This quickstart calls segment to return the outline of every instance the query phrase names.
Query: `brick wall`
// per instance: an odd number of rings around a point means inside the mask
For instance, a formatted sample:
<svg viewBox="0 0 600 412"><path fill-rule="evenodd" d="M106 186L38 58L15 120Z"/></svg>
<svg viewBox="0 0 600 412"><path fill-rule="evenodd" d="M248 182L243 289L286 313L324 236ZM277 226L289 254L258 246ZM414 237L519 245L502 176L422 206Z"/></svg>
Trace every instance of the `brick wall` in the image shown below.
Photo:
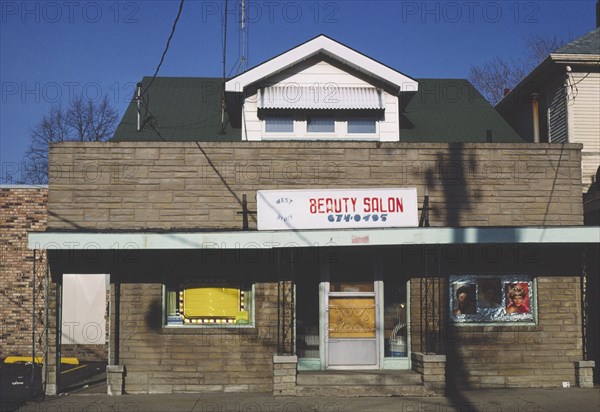
<svg viewBox="0 0 600 412"><path fill-rule="evenodd" d="M31 356L32 346L32 290L33 252L27 249L27 233L32 232L45 231L47 221L47 190L44 186L39 188L15 186L3 186L0 190L0 313L2 317L0 324L0 356L3 360L6 356L13 355ZM45 269L43 256L38 254L37 266L36 271L43 276ZM44 307L44 300L38 300L40 309ZM43 311L40 317L45 318Z"/></svg>
<svg viewBox="0 0 600 412"><path fill-rule="evenodd" d="M256 190L292 188L417 187L420 202L428 189L433 210L430 217L432 226L463 226L582 225L582 195L577 189L581 180L581 145L519 144L438 144L315 142L306 143L288 142L184 143L145 143L64 143L53 145L50 151L50 211L49 226L54 229L110 229L169 228L240 229L242 224L240 199L246 193L250 210L255 210ZM256 227L254 219L250 219L251 229Z"/></svg>

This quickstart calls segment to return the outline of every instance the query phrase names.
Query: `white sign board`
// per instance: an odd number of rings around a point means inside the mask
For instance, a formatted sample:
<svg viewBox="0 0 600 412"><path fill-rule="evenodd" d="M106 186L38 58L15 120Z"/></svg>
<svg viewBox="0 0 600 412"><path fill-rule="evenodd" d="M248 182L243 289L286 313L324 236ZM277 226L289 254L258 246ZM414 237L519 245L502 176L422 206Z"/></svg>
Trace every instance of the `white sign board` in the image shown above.
<svg viewBox="0 0 600 412"><path fill-rule="evenodd" d="M258 230L332 229L362 228L403 227L418 227L418 217L417 194L416 188L374 188L370 189L261 190L257 192L257 222Z"/></svg>
<svg viewBox="0 0 600 412"><path fill-rule="evenodd" d="M62 320L62 344L98 344L102 345L106 343L106 296L109 279L109 275L99 274L63 274Z"/></svg>

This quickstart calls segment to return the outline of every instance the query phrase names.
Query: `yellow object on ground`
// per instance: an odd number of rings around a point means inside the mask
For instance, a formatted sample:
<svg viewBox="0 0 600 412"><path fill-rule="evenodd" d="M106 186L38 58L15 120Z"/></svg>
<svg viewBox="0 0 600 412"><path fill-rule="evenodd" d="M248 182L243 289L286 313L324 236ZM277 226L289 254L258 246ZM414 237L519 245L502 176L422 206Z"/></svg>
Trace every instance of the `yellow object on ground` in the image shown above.
<svg viewBox="0 0 600 412"><path fill-rule="evenodd" d="M7 356L4 361L5 364L11 364L23 362L30 363L32 362L32 356ZM79 365L78 359L73 357L68 358L61 358L61 364ZM35 357L35 364L43 364L43 358L41 357Z"/></svg>

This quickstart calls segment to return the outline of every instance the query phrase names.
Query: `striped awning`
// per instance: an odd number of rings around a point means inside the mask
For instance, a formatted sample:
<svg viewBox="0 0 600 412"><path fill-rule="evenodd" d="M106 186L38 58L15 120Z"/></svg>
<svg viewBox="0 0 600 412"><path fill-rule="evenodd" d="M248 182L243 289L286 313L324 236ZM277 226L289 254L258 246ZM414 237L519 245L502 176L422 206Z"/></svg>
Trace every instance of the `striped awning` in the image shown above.
<svg viewBox="0 0 600 412"><path fill-rule="evenodd" d="M333 84L326 84L322 86L303 86L296 84L291 84L283 86L278 86L266 87L258 91L258 109L373 109L377 110L384 109L383 97L380 89L369 87L343 87Z"/></svg>

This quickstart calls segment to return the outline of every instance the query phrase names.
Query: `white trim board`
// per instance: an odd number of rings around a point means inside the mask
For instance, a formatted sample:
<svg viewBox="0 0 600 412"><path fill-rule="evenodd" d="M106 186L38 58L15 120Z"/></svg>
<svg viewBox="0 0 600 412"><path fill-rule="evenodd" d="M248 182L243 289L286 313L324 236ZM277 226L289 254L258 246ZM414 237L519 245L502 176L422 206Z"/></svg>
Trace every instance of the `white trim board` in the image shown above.
<svg viewBox="0 0 600 412"><path fill-rule="evenodd" d="M562 227L503 227L499 228L477 227L451 228L399 228L330 230L197 232L173 232L157 233L139 232L117 233L57 232L28 233L28 249L63 250L109 249L157 250L166 249L269 249L286 247L373 246L399 245L450 244L600 244L600 227L582 226L564 226Z"/></svg>
<svg viewBox="0 0 600 412"><path fill-rule="evenodd" d="M225 83L225 92L242 92L248 86L289 68L317 54L321 53L341 62L345 65L395 87L398 93L407 91L415 93L418 89L418 82L411 78L324 35L319 36L289 50L231 79Z"/></svg>

